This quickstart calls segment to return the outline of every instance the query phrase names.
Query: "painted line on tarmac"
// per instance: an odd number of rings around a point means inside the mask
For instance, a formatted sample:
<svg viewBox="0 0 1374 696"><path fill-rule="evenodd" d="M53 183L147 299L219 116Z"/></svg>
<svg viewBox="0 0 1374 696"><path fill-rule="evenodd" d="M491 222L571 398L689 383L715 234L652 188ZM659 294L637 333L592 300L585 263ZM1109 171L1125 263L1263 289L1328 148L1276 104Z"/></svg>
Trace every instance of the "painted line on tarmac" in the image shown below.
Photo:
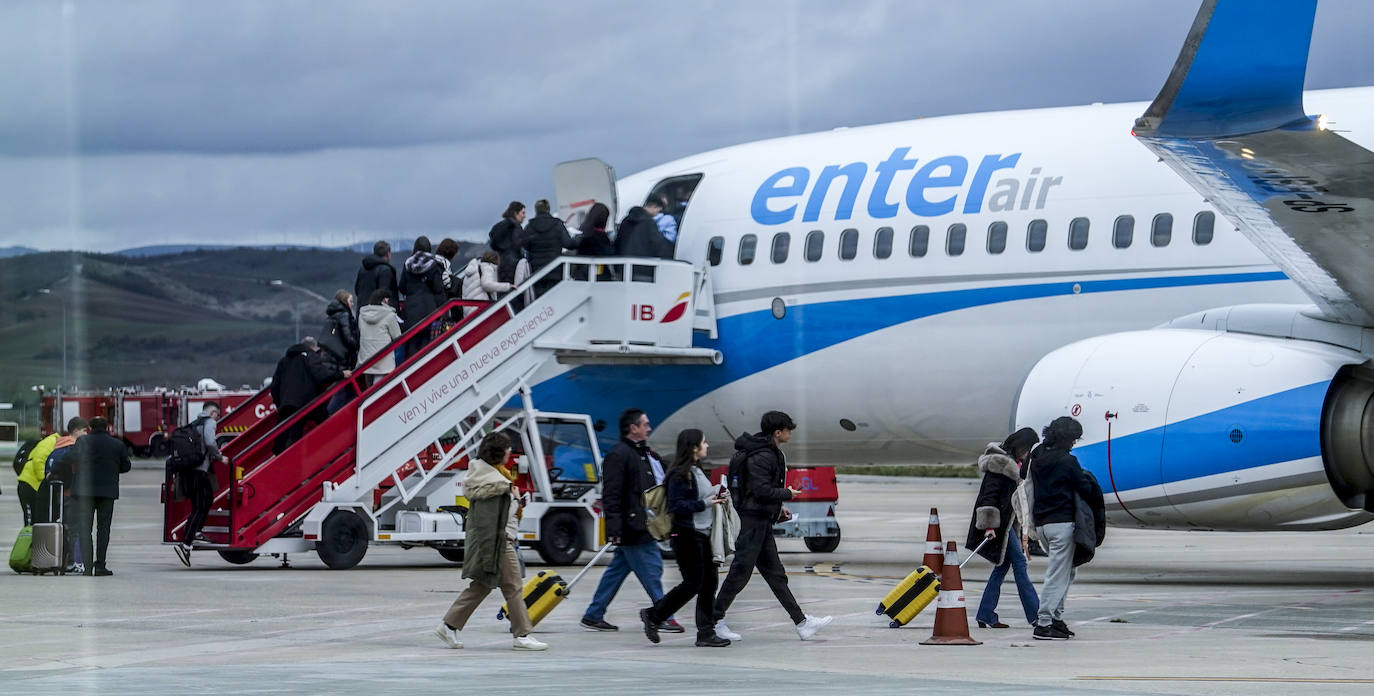
<svg viewBox="0 0 1374 696"><path fill-rule="evenodd" d="M1217 682L1240 683L1285 683L1308 684L1374 684L1374 679L1342 678L1261 677L1216 677L1194 676L1113 676L1087 675L1072 678L1076 680L1091 681L1135 681L1158 682Z"/></svg>
<svg viewBox="0 0 1374 696"><path fill-rule="evenodd" d="M1349 626L1339 629L1339 632L1352 632L1367 626L1374 626L1374 619L1369 621L1366 621L1359 624Z"/></svg>

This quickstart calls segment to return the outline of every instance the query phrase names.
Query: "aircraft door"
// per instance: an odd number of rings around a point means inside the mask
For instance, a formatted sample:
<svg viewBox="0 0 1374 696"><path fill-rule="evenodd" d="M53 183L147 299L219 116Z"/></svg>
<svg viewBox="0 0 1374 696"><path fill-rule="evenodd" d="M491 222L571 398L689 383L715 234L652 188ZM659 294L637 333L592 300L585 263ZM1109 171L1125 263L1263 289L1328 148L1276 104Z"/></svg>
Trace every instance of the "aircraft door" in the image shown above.
<svg viewBox="0 0 1374 696"><path fill-rule="evenodd" d="M610 212L606 230L611 230L618 219L618 204L616 194L616 180L613 167L596 157L559 163L554 169L554 192L559 217L563 219L571 231L580 227L592 205L599 202L607 206Z"/></svg>

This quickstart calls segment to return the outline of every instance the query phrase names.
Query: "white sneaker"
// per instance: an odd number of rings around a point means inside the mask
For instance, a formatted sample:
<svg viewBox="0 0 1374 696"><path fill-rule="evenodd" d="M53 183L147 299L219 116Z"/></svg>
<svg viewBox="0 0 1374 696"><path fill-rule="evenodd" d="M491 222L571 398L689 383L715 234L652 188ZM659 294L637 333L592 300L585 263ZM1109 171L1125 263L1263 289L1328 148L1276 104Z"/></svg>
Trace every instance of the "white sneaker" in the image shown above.
<svg viewBox="0 0 1374 696"><path fill-rule="evenodd" d="M833 616L815 617L808 615L802 623L796 625L797 632L801 640L810 640L818 632L833 621Z"/></svg>
<svg viewBox="0 0 1374 696"><path fill-rule="evenodd" d="M463 644L459 638L458 631L448 628L443 622L434 630L434 634L447 644L450 648L457 649L463 648Z"/></svg>
<svg viewBox="0 0 1374 696"><path fill-rule="evenodd" d="M519 651L543 651L548 649L548 645L528 635L516 637L514 640L513 649Z"/></svg>
<svg viewBox="0 0 1374 696"><path fill-rule="evenodd" d="M742 636L741 635L730 630L726 623L722 620L716 623L714 628L715 634L718 637L726 640L735 641L741 640Z"/></svg>

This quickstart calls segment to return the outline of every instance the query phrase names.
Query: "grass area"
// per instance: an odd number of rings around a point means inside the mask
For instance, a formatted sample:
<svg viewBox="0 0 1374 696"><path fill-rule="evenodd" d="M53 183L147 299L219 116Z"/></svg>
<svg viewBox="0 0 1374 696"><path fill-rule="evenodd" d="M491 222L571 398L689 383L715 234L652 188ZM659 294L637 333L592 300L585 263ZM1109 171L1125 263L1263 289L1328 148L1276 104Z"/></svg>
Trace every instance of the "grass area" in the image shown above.
<svg viewBox="0 0 1374 696"><path fill-rule="evenodd" d="M978 478L978 472L976 466L968 465L916 464L912 465L857 465L836 467L837 474L845 474L883 476L924 477L945 478Z"/></svg>

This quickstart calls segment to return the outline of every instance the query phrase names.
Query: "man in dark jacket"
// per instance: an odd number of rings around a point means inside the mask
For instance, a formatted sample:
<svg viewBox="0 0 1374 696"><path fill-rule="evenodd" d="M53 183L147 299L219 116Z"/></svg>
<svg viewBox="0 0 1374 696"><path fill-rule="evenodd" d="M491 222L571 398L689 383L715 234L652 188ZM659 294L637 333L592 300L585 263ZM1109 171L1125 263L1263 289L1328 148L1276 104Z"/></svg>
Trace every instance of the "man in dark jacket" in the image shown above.
<svg viewBox="0 0 1374 696"><path fill-rule="evenodd" d="M1076 574L1073 567L1075 518L1077 511L1077 497L1090 495L1083 472L1076 458L1068 452L1083 435L1082 425L1072 418L1065 416L1054 419L1043 431L1044 441L1032 454L1028 468L1032 500L1032 519L1042 546L1048 552L1049 560L1040 594L1040 606L1033 638L1043 640L1066 640L1074 635L1062 619L1065 599Z"/></svg>
<svg viewBox="0 0 1374 696"><path fill-rule="evenodd" d="M378 289L388 290L393 298L399 297L397 272L390 263L391 255L391 247L387 241L379 241L374 244L373 254L362 258L362 268L358 271L355 283L354 296L366 300Z"/></svg>
<svg viewBox="0 0 1374 696"><path fill-rule="evenodd" d="M283 423L322 393L325 387L335 381L351 376L351 371L343 370L323 358L317 341L312 337L307 336L298 344L291 346L277 364L270 387L270 391L277 413L279 423ZM304 436L304 420L293 423L274 445L274 452L279 453Z"/></svg>
<svg viewBox="0 0 1374 696"><path fill-rule="evenodd" d="M432 246L427 236L419 236L415 241L412 255L404 261L400 289L404 295L401 316L407 330L419 325L442 304L446 297L443 281L444 268L438 256L432 253ZM405 355L408 358L424 350L431 338L430 331L421 331L407 341Z"/></svg>
<svg viewBox="0 0 1374 696"><path fill-rule="evenodd" d="M831 616L813 617L803 613L789 588L785 570L779 558L772 529L775 522L791 519L783 504L801 492L786 486L786 460L779 446L788 442L796 426L788 414L778 411L768 411L761 418L759 435L740 435L735 444L736 451L731 460L729 485L733 501L740 516L740 527L731 567L718 592L714 609L716 636L733 641L741 638L724 623L725 615L737 595L745 587L756 567L792 621L801 639L807 640L833 620Z"/></svg>
<svg viewBox="0 0 1374 696"><path fill-rule="evenodd" d="M534 274L560 256L564 249L574 249L578 242L571 236L562 220L552 215L549 200L541 199L535 203L536 214L526 227L524 245L529 257L530 271ZM535 295L540 296L564 277L561 269L551 273L535 284Z"/></svg>
<svg viewBox="0 0 1374 696"><path fill-rule="evenodd" d="M616 254L622 256L670 258L671 254L666 242L651 214L642 206L632 207L619 225L615 242Z"/></svg>
<svg viewBox="0 0 1374 696"><path fill-rule="evenodd" d="M617 545L613 557L602 577L581 621L583 627L590 630L615 631L619 628L603 620L605 612L628 574L633 571L654 604L663 597L661 581L663 567L660 549L647 530L643 494L645 490L662 482L664 474L661 459L648 447L647 438L652 429L648 416L641 410L632 408L623 412L619 419L621 439L602 460L602 501L607 542ZM659 629L681 632L681 627L674 622Z"/></svg>
<svg viewBox="0 0 1374 696"><path fill-rule="evenodd" d="M74 484L71 492L76 502L78 539L80 544L80 556L86 563L85 575L104 576L113 575L106 564L114 502L119 498L119 475L131 471L131 464L125 444L108 433L108 420L101 416L90 419L91 434L78 440L69 459L74 459ZM92 546L92 524L98 524L96 544Z"/></svg>

